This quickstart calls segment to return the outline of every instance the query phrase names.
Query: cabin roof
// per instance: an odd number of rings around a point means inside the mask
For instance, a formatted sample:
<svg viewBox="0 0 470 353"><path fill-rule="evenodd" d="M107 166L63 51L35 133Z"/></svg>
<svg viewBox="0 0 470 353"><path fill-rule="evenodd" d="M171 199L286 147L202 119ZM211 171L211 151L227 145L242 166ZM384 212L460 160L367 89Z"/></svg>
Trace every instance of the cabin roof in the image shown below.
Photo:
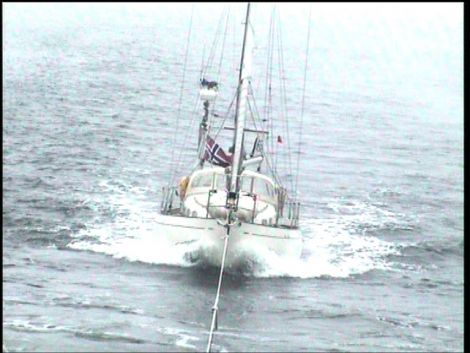
<svg viewBox="0 0 470 353"><path fill-rule="evenodd" d="M191 180L195 177L199 175L205 175L215 173L219 175L224 175L225 173L225 168L217 166L211 166L195 171L191 176ZM262 179L274 186L276 184L275 183L272 178L269 177L265 175L254 171L249 170L245 170L242 172L242 176L249 176Z"/></svg>

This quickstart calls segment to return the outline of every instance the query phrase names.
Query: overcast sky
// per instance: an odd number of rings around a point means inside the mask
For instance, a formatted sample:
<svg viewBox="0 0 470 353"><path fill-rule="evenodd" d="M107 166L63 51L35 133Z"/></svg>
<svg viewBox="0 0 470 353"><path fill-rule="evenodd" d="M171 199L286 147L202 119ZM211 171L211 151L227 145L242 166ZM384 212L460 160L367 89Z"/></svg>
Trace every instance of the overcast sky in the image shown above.
<svg viewBox="0 0 470 353"><path fill-rule="evenodd" d="M3 17L8 23L22 21L30 22L56 20L63 18L80 20L81 17L92 14L99 17L106 17L120 15L124 17L131 16L140 16L171 19L172 17L189 16L192 5L198 13L214 18L228 3L210 3L12 3L2 4L3 10ZM463 23L463 3L310 3L289 3L276 3L284 17L304 18L311 7L313 16L328 18L333 21L344 21L350 19L354 19L366 21L370 19L399 18L405 20L410 19L423 21L439 19L446 22L450 21L458 25ZM256 13L269 12L273 3L253 3L253 9ZM231 3L232 8L243 11L246 3Z"/></svg>

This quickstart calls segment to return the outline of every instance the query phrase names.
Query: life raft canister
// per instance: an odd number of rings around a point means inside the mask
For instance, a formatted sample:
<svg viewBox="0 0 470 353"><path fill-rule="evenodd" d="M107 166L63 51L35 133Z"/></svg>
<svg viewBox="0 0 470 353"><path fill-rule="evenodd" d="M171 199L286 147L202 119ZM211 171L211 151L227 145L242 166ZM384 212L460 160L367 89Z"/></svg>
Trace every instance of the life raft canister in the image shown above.
<svg viewBox="0 0 470 353"><path fill-rule="evenodd" d="M185 197L185 196L189 182L189 178L190 177L186 176L182 178L181 179L179 183L180 198L183 200Z"/></svg>

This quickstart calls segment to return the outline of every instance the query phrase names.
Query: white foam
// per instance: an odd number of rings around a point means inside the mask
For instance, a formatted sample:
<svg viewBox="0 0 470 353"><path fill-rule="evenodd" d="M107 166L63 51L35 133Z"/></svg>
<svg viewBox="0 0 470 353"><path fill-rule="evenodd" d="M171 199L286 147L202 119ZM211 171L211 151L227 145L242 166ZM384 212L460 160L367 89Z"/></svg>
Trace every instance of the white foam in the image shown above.
<svg viewBox="0 0 470 353"><path fill-rule="evenodd" d="M328 276L340 278L373 270L397 270L387 259L388 255L400 255L400 245L365 234L367 229L378 229L401 223L400 216L371 204L360 202L345 202L340 200L329 204L334 213L330 218L312 219L301 222L301 227L304 238L304 250L301 259L289 259L281 257L264 249L246 249L254 255L256 262L252 275L259 277L278 277L283 276L305 278ZM144 192L124 192L121 187L117 187L104 202L114 209L115 218L110 222L90 224L87 229L83 229L74 235L75 239L67 246L74 249L93 251L132 261L179 266L194 266L187 254L211 255L203 253L210 247L199 242L174 246L166 239L164 232L154 221L159 203L146 201ZM105 182L106 187L113 189Z"/></svg>
<svg viewBox="0 0 470 353"><path fill-rule="evenodd" d="M199 340L196 337L182 334L181 333L180 338L174 343L178 346L186 348L194 349L198 348L195 345L188 343L189 341L194 340Z"/></svg>
<svg viewBox="0 0 470 353"><path fill-rule="evenodd" d="M285 276L303 278L308 278L326 276L342 278L375 270L397 270L393 263L388 260L388 255L400 255L400 244L390 242L366 234L368 229L382 229L395 225L405 229L407 225L402 220L403 216L365 202L340 200L332 202L328 205L336 213L328 218L304 220L299 223L304 237L303 256L299 260L284 259L271 253L258 249L263 266L258 269L255 275L262 277L272 277Z"/></svg>
<svg viewBox="0 0 470 353"><path fill-rule="evenodd" d="M74 249L85 250L107 254L117 258L123 258L132 261L137 261L154 264L158 264L184 266L191 266L192 264L186 259L185 254L192 250L191 244L183 244L176 246L172 246L165 238L162 233L157 230L153 233L145 229L141 229L129 230L133 233L128 237L113 237L112 229L107 228L92 229L87 232L89 237L94 236L98 238L99 242L88 240L72 242L69 247Z"/></svg>
<svg viewBox="0 0 470 353"><path fill-rule="evenodd" d="M170 327L166 328L157 328L157 332L158 331L166 335L176 336L176 338L175 345L180 347L192 349L196 349L198 348L194 345L189 343L189 341L198 341L201 339L197 337L189 335L187 331L175 328L171 328Z"/></svg>
<svg viewBox="0 0 470 353"><path fill-rule="evenodd" d="M13 329L24 331L45 333L53 331L66 331L67 328L63 326L56 326L51 324L41 323L34 323L30 321L16 319L9 322L4 322L4 326Z"/></svg>
<svg viewBox="0 0 470 353"><path fill-rule="evenodd" d="M107 181L100 184L106 191L112 191L105 199L97 201L112 209L115 219L108 219L106 223L101 223L97 220L93 220L86 229L82 229L71 236L75 238L67 247L79 250L85 250L107 254L117 258L122 258L132 261L139 261L148 263L185 266L192 265L185 258L184 254L191 250L191 244L182 244L175 247L170 245L158 224L153 222L154 218L157 213L156 207L160 205L156 202L151 203L142 196L143 192L139 189L132 187L129 192L125 192L118 186L112 186Z"/></svg>
<svg viewBox="0 0 470 353"><path fill-rule="evenodd" d="M391 243L372 237L350 233L343 224L335 219L321 219L305 222L301 225L311 233L311 237L304 236L304 250L303 255L299 260L286 259L266 251L258 250L263 266L254 274L261 277L276 277L283 276L303 278L308 278L325 276L336 277L347 277L354 274L360 274L374 269L387 270L393 269L391 264L387 262L386 256L399 253L397 247Z"/></svg>

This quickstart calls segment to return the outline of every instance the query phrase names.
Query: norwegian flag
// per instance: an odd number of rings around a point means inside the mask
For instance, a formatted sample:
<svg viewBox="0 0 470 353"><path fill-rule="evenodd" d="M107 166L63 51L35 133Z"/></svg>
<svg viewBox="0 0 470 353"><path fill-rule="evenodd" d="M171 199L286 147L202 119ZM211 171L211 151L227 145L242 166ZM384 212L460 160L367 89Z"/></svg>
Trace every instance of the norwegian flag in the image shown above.
<svg viewBox="0 0 470 353"><path fill-rule="evenodd" d="M219 145L208 135L205 147L204 159L215 165L219 166L226 167L230 165L232 161L232 157L227 155Z"/></svg>

